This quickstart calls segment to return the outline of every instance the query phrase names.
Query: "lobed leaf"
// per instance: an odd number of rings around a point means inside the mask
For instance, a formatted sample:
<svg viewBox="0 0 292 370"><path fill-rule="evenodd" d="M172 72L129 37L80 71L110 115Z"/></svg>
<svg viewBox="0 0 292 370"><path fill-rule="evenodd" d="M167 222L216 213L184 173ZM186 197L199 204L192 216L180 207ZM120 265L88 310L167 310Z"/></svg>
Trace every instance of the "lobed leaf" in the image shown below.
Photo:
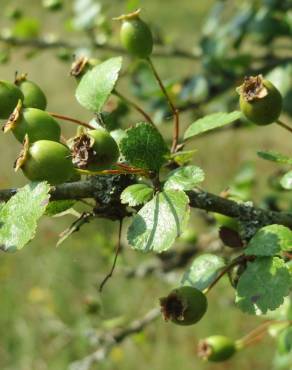
<svg viewBox="0 0 292 370"><path fill-rule="evenodd" d="M249 242L247 247L245 250L245 254L249 255L264 256L273 256L282 252L292 250L292 231L288 228L284 226L275 224L273 225L265 226L259 230Z"/></svg>
<svg viewBox="0 0 292 370"><path fill-rule="evenodd" d="M189 199L183 191L167 190L160 193L156 194L154 198L143 207L134 217L131 225L128 230L128 240L130 245L134 248L145 252L152 251L160 253L170 248L176 239L184 230L188 222L190 210L189 209Z"/></svg>
<svg viewBox="0 0 292 370"><path fill-rule="evenodd" d="M226 113L222 112L211 114L199 119L191 124L187 129L184 136L184 140L188 139L192 137L203 133L217 128L222 127L233 122L241 117L241 111L235 111L230 113Z"/></svg>
<svg viewBox="0 0 292 370"><path fill-rule="evenodd" d="M25 186L18 191L5 205L0 208L0 249L6 252L13 252L21 249L34 237L37 226L37 222L44 213L49 201L49 186L45 181L40 183L32 183Z"/></svg>
<svg viewBox="0 0 292 370"><path fill-rule="evenodd" d="M265 314L269 310L274 310L280 306L283 303L284 299L289 293L291 287L292 279L291 273L283 260L278 257L258 257L253 262L249 262L246 269L241 276L237 285L236 300L237 306L244 312L251 314Z"/></svg>
<svg viewBox="0 0 292 370"><path fill-rule="evenodd" d="M96 66L85 74L80 81L76 90L76 97L78 102L85 108L93 112L101 112L102 108L106 102L110 95L117 81L122 64L122 57L114 57Z"/></svg>
<svg viewBox="0 0 292 370"><path fill-rule="evenodd" d="M162 165L162 164L166 162L166 157L169 152L169 150L160 132L153 126L147 123L139 123L134 127L127 130L126 135L120 142L120 149L126 160L132 165L147 170L158 171Z"/></svg>

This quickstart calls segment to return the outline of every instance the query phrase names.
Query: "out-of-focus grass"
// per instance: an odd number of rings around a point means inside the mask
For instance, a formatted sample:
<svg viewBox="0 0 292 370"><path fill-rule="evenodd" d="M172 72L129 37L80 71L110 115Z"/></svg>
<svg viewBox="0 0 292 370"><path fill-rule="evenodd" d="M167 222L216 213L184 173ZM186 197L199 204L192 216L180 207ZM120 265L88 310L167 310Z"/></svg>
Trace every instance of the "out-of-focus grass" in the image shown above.
<svg viewBox="0 0 292 370"><path fill-rule="evenodd" d="M102 295L98 295L97 286L107 272L115 243L117 225L106 221L98 221L86 226L67 241L58 250L54 247L59 232L72 222L71 216L60 219L43 218L36 239L22 251L15 254L0 254L0 370L65 370L69 363L93 351L87 339L88 330L106 327L104 321L119 317L124 322L142 315L156 304L160 296L164 295L172 287L154 277L143 280L127 280L121 273L112 278ZM235 337L243 335L261 320L241 314L233 305L233 291L225 280L210 294L209 311L204 319L196 326L189 328L178 327L159 321L144 332L133 337L114 349L108 361L95 369L125 370L136 369L174 370L181 368L185 370L198 369L270 369L274 343L268 341L240 354L232 361L222 365L204 364L196 358L195 347L198 338L220 332ZM224 132L196 139L190 145L199 149L194 161L205 169L207 176L205 186L210 190L218 192L223 189L243 161L256 158L257 149L279 149L288 152L288 136L277 127L267 129L257 128L252 130ZM76 104L74 97L75 82L68 77L68 65L58 61L51 52L43 52L36 58L25 60L25 50L18 50L9 66L0 66L0 78L11 79L16 70L26 72L43 87L49 99L49 110L87 119L89 114ZM176 41L180 47L192 47L196 39L196 33L212 1L197 2L188 0L160 2L153 0L143 0L140 4L144 9L146 19L159 24L169 38ZM16 186L26 183L22 175L13 173L12 164L21 146L11 136L0 134L0 187ZM175 59L166 61L160 58L158 66L165 78L171 73L183 75L195 70L196 66L193 62ZM59 24L63 16L46 15L39 9L39 1L24 1L26 13L39 14L46 27ZM257 158L255 162L258 174L259 188L264 188L265 179L275 166ZM95 316L86 315L85 298L90 295L101 301L101 312ZM120 267L128 263L134 265L148 258L126 248L124 255L120 260ZM104 1L112 17L124 11L123 1ZM74 128L66 128L65 135L72 134Z"/></svg>

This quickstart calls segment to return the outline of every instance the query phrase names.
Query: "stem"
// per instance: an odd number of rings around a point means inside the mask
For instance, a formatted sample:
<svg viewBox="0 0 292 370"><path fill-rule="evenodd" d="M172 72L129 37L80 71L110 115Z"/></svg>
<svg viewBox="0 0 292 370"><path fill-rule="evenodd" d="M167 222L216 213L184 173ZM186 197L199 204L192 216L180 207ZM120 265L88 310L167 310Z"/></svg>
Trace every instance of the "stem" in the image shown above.
<svg viewBox="0 0 292 370"><path fill-rule="evenodd" d="M112 277L116 265L117 259L121 249L121 238L123 221L122 218L119 222L119 229L118 238L118 242L115 254L113 263L110 271L105 277L101 283L99 287L99 292L102 292L103 288L108 280Z"/></svg>
<svg viewBox="0 0 292 370"><path fill-rule="evenodd" d="M160 88L164 95L166 99L173 114L174 118L173 139L173 141L171 151L172 153L176 152L178 143L179 133L179 112L177 108L175 106L165 88L161 79L160 78L158 73L151 59L147 57L147 60L156 79L160 87Z"/></svg>
<svg viewBox="0 0 292 370"><path fill-rule="evenodd" d="M151 117L138 105L134 102L123 95L115 89L113 90L113 94L120 98L120 99L126 103L131 106L143 116L146 120L148 122L152 125L155 126L155 125Z"/></svg>
<svg viewBox="0 0 292 370"><path fill-rule="evenodd" d="M88 176L103 175L110 175L129 174L135 174L147 177L149 177L149 173L141 169L133 168L129 168L125 169L114 169L108 170L94 171L79 169L77 169L75 170L81 174L90 175Z"/></svg>
<svg viewBox="0 0 292 370"><path fill-rule="evenodd" d="M246 256L242 255L235 259L221 271L214 281L203 291L204 294L208 294L210 291L219 281L230 269L239 264L245 260L246 260Z"/></svg>
<svg viewBox="0 0 292 370"><path fill-rule="evenodd" d="M93 127L89 124L79 120L75 119L74 118L63 115L61 115L56 113L48 112L52 117L71 122L82 126L92 130L95 127Z"/></svg>
<svg viewBox="0 0 292 370"><path fill-rule="evenodd" d="M278 119L276 122L277 124L287 130L292 133L292 128L290 126Z"/></svg>

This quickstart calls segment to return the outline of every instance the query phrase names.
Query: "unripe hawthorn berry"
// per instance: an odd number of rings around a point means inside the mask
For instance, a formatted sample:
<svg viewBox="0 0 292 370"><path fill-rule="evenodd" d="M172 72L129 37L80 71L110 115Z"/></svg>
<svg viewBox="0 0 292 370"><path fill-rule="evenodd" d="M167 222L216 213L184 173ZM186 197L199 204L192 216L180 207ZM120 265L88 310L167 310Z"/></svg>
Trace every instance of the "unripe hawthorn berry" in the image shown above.
<svg viewBox="0 0 292 370"><path fill-rule="evenodd" d="M247 119L258 125L268 125L278 120L282 109L282 96L278 90L270 81L263 79L262 74L257 76L246 77L243 83L237 90L240 95L240 109Z"/></svg>
<svg viewBox="0 0 292 370"><path fill-rule="evenodd" d="M7 119L14 110L17 105L19 100L23 100L24 98L23 94L19 88L13 84L9 82L5 81L0 81L0 119Z"/></svg>
<svg viewBox="0 0 292 370"><path fill-rule="evenodd" d="M5 133L11 130L18 141L22 143L27 134L30 144L39 140L46 140L59 141L60 139L61 130L59 125L57 121L50 115L46 112L42 110L33 108L29 108L21 109L21 103L16 108L5 125L3 129Z"/></svg>
<svg viewBox="0 0 292 370"><path fill-rule="evenodd" d="M23 106L27 108L37 108L43 110L45 110L47 105L47 100L45 95L41 88L35 83L33 81L27 80L27 78L25 74L23 74L16 78L15 83L20 89L24 95Z"/></svg>
<svg viewBox="0 0 292 370"><path fill-rule="evenodd" d="M140 10L135 11L135 12L115 18L117 20L121 20L122 24L120 32L120 36L122 45L126 48L128 52L134 56L141 58L145 58L149 57L152 52L153 46L153 39L151 31L149 27L139 16Z"/></svg>
<svg viewBox="0 0 292 370"><path fill-rule="evenodd" d="M64 145L55 141L43 140L38 141L30 145L26 136L24 147L19 157L16 162L15 167L16 172L20 167L25 175L30 181L46 181L52 185L63 183L69 180L74 174L74 168L71 161L70 150Z"/></svg>
<svg viewBox="0 0 292 370"><path fill-rule="evenodd" d="M205 295L199 290L193 287L187 286L182 286L182 287L175 289L166 297L160 298L161 311L165 320L166 321L170 320L174 323L180 325L191 325L201 320L206 312L207 308L207 300Z"/></svg>
<svg viewBox="0 0 292 370"><path fill-rule="evenodd" d="M225 336L219 335L214 335L200 341L198 345L198 356L205 360L213 362L218 362L225 361L232 357L236 353L237 349L236 342L230 338Z"/></svg>
<svg viewBox="0 0 292 370"><path fill-rule="evenodd" d="M71 149L72 153L72 159L73 163L77 168L92 171L99 171L103 170L108 169L118 160L119 154L119 150L118 146L116 142L108 132L105 129L101 128L100 129L90 130L78 136L73 140L73 144Z"/></svg>

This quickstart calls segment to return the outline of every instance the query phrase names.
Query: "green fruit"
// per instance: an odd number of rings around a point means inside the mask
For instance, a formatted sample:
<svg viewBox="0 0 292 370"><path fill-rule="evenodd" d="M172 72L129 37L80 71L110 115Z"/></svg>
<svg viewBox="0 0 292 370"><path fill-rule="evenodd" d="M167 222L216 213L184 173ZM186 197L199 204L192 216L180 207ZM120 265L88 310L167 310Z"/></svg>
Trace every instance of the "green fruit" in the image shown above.
<svg viewBox="0 0 292 370"><path fill-rule="evenodd" d="M71 163L70 150L64 145L57 142L46 140L40 140L29 146L28 142L25 143L24 149L16 163L16 170L21 168L25 176L32 181L46 181L52 185L63 183L69 180L74 175L74 168L72 162Z"/></svg>
<svg viewBox="0 0 292 370"><path fill-rule="evenodd" d="M240 109L247 119L258 125L268 125L278 120L282 109L282 96L278 90L270 81L266 80L261 75L253 77L253 76L246 78L242 86L237 89L240 95Z"/></svg>
<svg viewBox="0 0 292 370"><path fill-rule="evenodd" d="M16 121L12 122L11 129L14 135L19 142L23 142L25 135L28 135L29 141L31 143L41 140L59 141L60 139L61 130L59 125L57 121L46 112L39 109L31 108L27 108L20 112L19 116Z"/></svg>
<svg viewBox="0 0 292 370"><path fill-rule="evenodd" d="M23 100L24 98L23 94L19 88L13 84L9 82L4 81L0 81L0 119L7 119L14 110L17 105L19 100Z"/></svg>
<svg viewBox="0 0 292 370"><path fill-rule="evenodd" d="M122 25L120 33L121 43L128 51L131 55L141 58L145 58L149 57L152 52L153 46L153 39L151 31L149 27L145 22L140 19L139 15L139 11L126 15L116 18L122 20Z"/></svg>
<svg viewBox="0 0 292 370"><path fill-rule="evenodd" d="M43 3L43 7L51 11L56 11L62 9L63 5L63 1L61 0L43 0L42 5Z"/></svg>
<svg viewBox="0 0 292 370"><path fill-rule="evenodd" d="M166 321L170 320L174 323L180 325L191 325L201 320L206 312L207 308L207 300L205 295L199 290L193 287L188 286L185 286L172 290L169 295L160 299L161 310L165 320Z"/></svg>
<svg viewBox="0 0 292 370"><path fill-rule="evenodd" d="M207 338L199 342L198 349L198 356L205 360L213 362L219 362L224 361L232 357L236 353L237 349L235 341L225 336L219 335L215 335Z"/></svg>
<svg viewBox="0 0 292 370"><path fill-rule="evenodd" d="M86 133L81 135L74 139L74 142L72 148L72 155L73 163L77 168L84 169L92 171L99 171L103 170L108 169L118 160L119 154L119 149L117 144L112 137L105 129L101 128L102 129L91 130Z"/></svg>
<svg viewBox="0 0 292 370"><path fill-rule="evenodd" d="M20 89L24 95L23 106L27 108L37 108L43 110L45 110L47 105L47 100L45 94L37 84L31 81L26 79L25 77L21 77L20 79L16 79L16 84Z"/></svg>

